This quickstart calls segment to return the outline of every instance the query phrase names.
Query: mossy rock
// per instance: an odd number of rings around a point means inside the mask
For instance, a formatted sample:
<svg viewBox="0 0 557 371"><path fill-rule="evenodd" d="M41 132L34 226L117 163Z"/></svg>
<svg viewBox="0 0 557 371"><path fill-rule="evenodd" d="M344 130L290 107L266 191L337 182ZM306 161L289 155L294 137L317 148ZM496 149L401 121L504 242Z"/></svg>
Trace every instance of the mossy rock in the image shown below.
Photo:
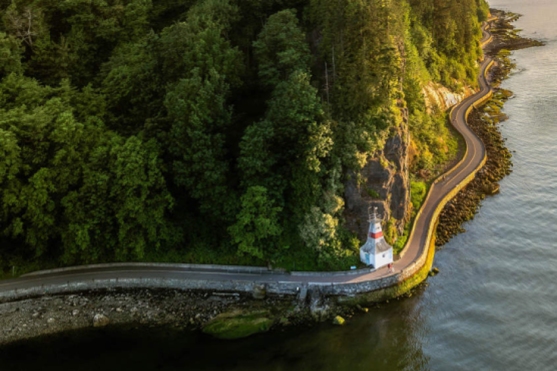
<svg viewBox="0 0 557 371"><path fill-rule="evenodd" d="M246 312L237 310L232 312L222 314L216 317L212 320L203 328L203 332L220 339L235 339L244 338L257 333L269 331L274 321L269 311L264 311Z"/></svg>
<svg viewBox="0 0 557 371"><path fill-rule="evenodd" d="M333 321L334 326L335 325L337 325L341 326L345 324L345 320L344 318L340 316L336 316Z"/></svg>

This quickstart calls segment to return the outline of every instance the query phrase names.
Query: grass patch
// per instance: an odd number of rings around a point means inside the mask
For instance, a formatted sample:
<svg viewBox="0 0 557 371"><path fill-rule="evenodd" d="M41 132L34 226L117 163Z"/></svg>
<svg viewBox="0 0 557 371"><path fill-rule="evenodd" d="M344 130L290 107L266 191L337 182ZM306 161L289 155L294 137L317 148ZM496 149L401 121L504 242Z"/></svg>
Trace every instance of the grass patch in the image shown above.
<svg viewBox="0 0 557 371"><path fill-rule="evenodd" d="M371 198L376 199L381 199L381 197L379 193L374 190L370 188L366 188L366 192Z"/></svg>
<svg viewBox="0 0 557 371"><path fill-rule="evenodd" d="M403 249L409 237L411 227L413 224L413 219L411 222L407 223L406 224L402 235L398 237L396 241L393 245L393 254L399 254Z"/></svg>
<svg viewBox="0 0 557 371"><path fill-rule="evenodd" d="M404 248L407 242L418 211L421 207L426 197L430 187L430 185L425 182L421 181L411 181L411 202L413 206L412 216L410 222L406 223L402 236L399 236L393 245L393 254L399 254Z"/></svg>
<svg viewBox="0 0 557 371"><path fill-rule="evenodd" d="M415 211L419 210L422 205L427 194L428 189L428 185L424 182L418 181L411 181L411 202Z"/></svg>

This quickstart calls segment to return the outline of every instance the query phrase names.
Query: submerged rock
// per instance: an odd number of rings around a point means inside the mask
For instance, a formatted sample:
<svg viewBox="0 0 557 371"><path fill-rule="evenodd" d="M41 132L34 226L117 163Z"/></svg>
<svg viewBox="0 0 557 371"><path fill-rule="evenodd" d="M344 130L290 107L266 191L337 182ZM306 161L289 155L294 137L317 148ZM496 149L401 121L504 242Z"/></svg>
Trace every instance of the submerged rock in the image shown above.
<svg viewBox="0 0 557 371"><path fill-rule="evenodd" d="M266 310L252 311L235 310L231 312L220 314L212 320L203 328L203 332L221 339L237 339L246 337L256 333L269 331L274 321L269 311Z"/></svg>

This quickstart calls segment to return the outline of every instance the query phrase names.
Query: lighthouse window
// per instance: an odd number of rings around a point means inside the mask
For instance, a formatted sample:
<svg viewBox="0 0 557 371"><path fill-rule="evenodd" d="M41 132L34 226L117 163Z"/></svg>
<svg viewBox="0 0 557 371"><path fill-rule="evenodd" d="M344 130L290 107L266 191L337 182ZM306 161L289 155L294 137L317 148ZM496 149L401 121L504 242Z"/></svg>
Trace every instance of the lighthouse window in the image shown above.
<svg viewBox="0 0 557 371"><path fill-rule="evenodd" d="M383 254L382 256L384 259L385 255L385 254Z"/></svg>

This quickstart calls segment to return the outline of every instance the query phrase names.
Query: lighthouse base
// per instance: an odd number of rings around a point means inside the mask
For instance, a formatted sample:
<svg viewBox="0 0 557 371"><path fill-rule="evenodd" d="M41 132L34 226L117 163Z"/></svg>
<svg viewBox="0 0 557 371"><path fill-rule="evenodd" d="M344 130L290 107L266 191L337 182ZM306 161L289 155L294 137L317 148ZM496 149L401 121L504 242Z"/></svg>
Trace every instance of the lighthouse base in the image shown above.
<svg viewBox="0 0 557 371"><path fill-rule="evenodd" d="M376 269L387 265L393 263L393 253L392 249L382 252L375 254L367 252L362 248L360 250L360 260L367 266L372 266Z"/></svg>

